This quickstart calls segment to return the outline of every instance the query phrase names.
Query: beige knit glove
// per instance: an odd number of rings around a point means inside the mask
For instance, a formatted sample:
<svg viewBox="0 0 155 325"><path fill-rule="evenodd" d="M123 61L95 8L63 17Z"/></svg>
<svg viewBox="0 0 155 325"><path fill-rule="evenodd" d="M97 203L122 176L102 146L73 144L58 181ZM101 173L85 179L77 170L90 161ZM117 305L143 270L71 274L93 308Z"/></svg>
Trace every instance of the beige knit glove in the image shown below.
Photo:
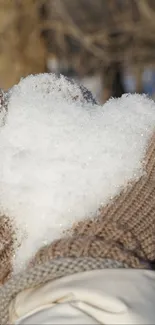
<svg viewBox="0 0 155 325"><path fill-rule="evenodd" d="M150 140L145 160L145 166L146 174L127 188L109 204L101 209L99 217L91 220L89 219L81 222L74 226L72 230L72 236L68 236L40 249L31 263L33 265L43 263L55 257L99 257L113 259L122 262L130 267L137 268L149 268L155 260L155 132L153 136Z"/></svg>
<svg viewBox="0 0 155 325"><path fill-rule="evenodd" d="M13 231L11 223L9 219L4 216L0 216L0 284L4 283L5 279L6 280L10 273L12 269L12 265L13 249Z"/></svg>
<svg viewBox="0 0 155 325"><path fill-rule="evenodd" d="M141 178L137 179L123 190L119 196L113 198L107 206L103 206L98 217L81 221L81 222L71 226L66 235L53 243L51 237L51 244L41 248L29 264L39 264L51 259L59 257L85 257L85 256L97 258L98 257L112 259L121 262L130 267L139 268L148 267L155 259L155 133L149 140L144 155L144 168L145 172ZM11 226L11 222L5 217L1 217L0 222L1 235L2 239L0 238L1 247L0 274L3 282L6 278L11 270L11 260L13 256L13 230ZM91 101L85 89L78 93L80 103L84 101ZM73 96L73 93L69 93L66 97L70 100L76 101L76 96ZM42 84L37 85L41 90ZM1 98L5 98L4 93ZM61 95L63 101L63 92Z"/></svg>
<svg viewBox="0 0 155 325"><path fill-rule="evenodd" d="M15 237L13 233L14 231L13 225L8 217L1 215L0 216L0 284L4 283L5 280L11 275L13 259L13 256L15 253L14 249L15 245L14 246ZM74 102L78 101L82 104L87 102L91 102L92 104L96 104L96 101L91 92L81 85L79 87L79 91L76 91L76 84L72 81L66 78L66 83L68 86L68 88L66 88L66 93L61 92L61 97L65 99L69 97L69 100ZM5 92L4 90L0 89L0 127L4 125L5 123L5 118L8 110L8 106L9 98L11 91ZM72 85L72 93L70 90L70 85ZM73 91L75 86L75 95ZM48 85L47 87L47 92L48 90Z"/></svg>
<svg viewBox="0 0 155 325"><path fill-rule="evenodd" d="M1 282L2 284L9 274L11 270L11 263L13 251L13 243L12 230L12 226L10 220L6 217L2 215L1 217L0 215L0 284ZM2 121L4 121L3 116L4 118L7 111L7 93L0 89L0 113L2 117Z"/></svg>

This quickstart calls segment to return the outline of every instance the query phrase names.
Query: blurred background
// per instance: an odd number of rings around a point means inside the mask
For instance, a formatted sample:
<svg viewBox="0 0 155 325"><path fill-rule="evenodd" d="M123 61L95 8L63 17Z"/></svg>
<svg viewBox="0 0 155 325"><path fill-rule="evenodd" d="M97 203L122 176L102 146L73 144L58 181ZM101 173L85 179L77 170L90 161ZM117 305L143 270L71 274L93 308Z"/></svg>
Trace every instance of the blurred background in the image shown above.
<svg viewBox="0 0 155 325"><path fill-rule="evenodd" d="M136 92L141 93L145 92L155 99L155 0L0 0L0 87L7 89L19 81L21 77L36 73L47 72L51 72L60 73L75 79L89 88L100 101L105 102L110 96L119 97L126 92Z"/></svg>

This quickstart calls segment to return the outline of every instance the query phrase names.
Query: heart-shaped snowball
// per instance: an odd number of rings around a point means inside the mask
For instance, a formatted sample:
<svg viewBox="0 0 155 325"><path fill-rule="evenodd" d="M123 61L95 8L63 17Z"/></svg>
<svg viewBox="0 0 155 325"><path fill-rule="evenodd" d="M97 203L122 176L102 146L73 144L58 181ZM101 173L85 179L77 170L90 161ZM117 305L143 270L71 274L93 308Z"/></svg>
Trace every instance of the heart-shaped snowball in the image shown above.
<svg viewBox="0 0 155 325"><path fill-rule="evenodd" d="M148 141L155 127L155 105L153 101L142 95L125 95L119 99L112 99L102 106L92 104L83 99L78 86L69 83L62 77L58 79L52 74L43 74L35 76L30 76L20 81L20 83L11 90L9 99L8 110L5 123L0 129L0 210L13 221L16 231L17 241L21 245L16 251L14 262L14 272L25 266L31 258L41 246L61 237L73 224L86 218L91 218L97 214L100 207L106 204L131 182L139 178L145 171L143 160L146 152Z"/></svg>

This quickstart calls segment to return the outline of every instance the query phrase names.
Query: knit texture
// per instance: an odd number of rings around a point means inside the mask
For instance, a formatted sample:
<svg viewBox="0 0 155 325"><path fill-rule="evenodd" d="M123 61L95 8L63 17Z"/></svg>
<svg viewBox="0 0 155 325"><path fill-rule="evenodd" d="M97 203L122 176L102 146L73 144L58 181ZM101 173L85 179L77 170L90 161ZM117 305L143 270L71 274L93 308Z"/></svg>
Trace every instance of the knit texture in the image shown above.
<svg viewBox="0 0 155 325"><path fill-rule="evenodd" d="M10 221L6 216L0 215L0 283L3 283L4 279L6 279L10 272L11 268L11 259L13 252L13 230L12 225ZM4 92L1 88L0 90L0 114L4 114L3 115L4 118L7 111L8 105L8 96L9 92ZM2 119L2 124L4 123L4 119Z"/></svg>
<svg viewBox="0 0 155 325"><path fill-rule="evenodd" d="M36 255L31 264L39 264L47 261L55 257L97 257L114 259L123 263L127 263L129 267L136 268L145 268L155 260L155 133L150 141L145 159L145 166L146 174L133 184L129 184L128 188L126 189L108 205L100 209L100 216L91 220L88 219L79 223L73 227L71 235L56 241L47 246L42 248Z"/></svg>
<svg viewBox="0 0 155 325"><path fill-rule="evenodd" d="M11 268L11 259L13 252L13 233L12 226L9 219L4 216L2 216L0 220L0 283L3 282L4 278L5 276L5 278L9 275Z"/></svg>
<svg viewBox="0 0 155 325"><path fill-rule="evenodd" d="M44 263L58 257L89 257L111 259L124 263L133 268L149 268L150 263L153 263L155 259L155 133L150 141L145 159L145 167L146 173L137 181L133 184L129 184L128 188L123 191L119 196L114 199L105 207L101 208L99 217L85 220L75 225L69 230L67 235L63 238L53 242L39 250L35 257L31 261L29 266ZM13 233L11 224L8 218L3 217L1 220L0 234L1 238L0 255L0 282L3 283L11 273L12 269L11 265L11 261L14 253L13 248Z"/></svg>
<svg viewBox="0 0 155 325"><path fill-rule="evenodd" d="M121 268L126 266L118 262L108 260L104 260L100 258L92 259L94 258L76 258L78 259L70 258L59 258L43 264L35 266L23 273L19 274L8 281L0 290L0 324L2 325L11 324L9 318L9 306L12 299L20 292L26 289L33 287L38 286L47 282L47 281L54 280L58 279L58 278L74 274L86 271L88 271L111 268L115 269Z"/></svg>
<svg viewBox="0 0 155 325"><path fill-rule="evenodd" d="M60 277L88 270L107 268L129 267L130 268L151 268L151 264L155 261L155 132L147 145L144 161L144 174L140 179L127 186L118 196L111 200L107 206L101 207L97 217L87 219L73 225L62 238L53 242L51 238L51 244L40 249L30 262L26 272L10 278L12 269L12 260L14 253L14 245L15 235L13 231L13 226L10 219L5 216L0 216L0 281L3 285L0 290L0 324L7 324L9 320L8 316L9 312L8 310L11 299L20 291ZM84 89L83 96L87 101L92 100ZM4 104L4 95L2 92L1 103Z"/></svg>

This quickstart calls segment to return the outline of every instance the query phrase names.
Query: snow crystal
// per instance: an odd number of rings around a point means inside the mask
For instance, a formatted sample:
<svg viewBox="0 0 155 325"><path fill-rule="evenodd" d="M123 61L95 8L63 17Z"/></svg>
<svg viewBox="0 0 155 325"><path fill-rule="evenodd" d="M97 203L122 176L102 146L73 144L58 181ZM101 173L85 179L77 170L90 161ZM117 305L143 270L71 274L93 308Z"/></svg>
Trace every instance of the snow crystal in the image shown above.
<svg viewBox="0 0 155 325"><path fill-rule="evenodd" d="M52 75L44 75L30 76L24 79L17 85L13 87L9 101L7 117L4 126L0 128L0 210L14 220L17 231L17 238L21 245L17 250L13 261L15 273L25 267L31 258L44 243L49 243L63 236L63 232L69 228L76 222L85 218L94 216L102 204L106 204L126 186L128 182L141 176L143 172L143 158L145 154L148 140L155 127L155 103L144 96L138 95L125 95L120 99L112 99L102 106L93 105L83 102L79 88L69 83L63 78L57 79ZM72 100L76 97L77 101Z"/></svg>

